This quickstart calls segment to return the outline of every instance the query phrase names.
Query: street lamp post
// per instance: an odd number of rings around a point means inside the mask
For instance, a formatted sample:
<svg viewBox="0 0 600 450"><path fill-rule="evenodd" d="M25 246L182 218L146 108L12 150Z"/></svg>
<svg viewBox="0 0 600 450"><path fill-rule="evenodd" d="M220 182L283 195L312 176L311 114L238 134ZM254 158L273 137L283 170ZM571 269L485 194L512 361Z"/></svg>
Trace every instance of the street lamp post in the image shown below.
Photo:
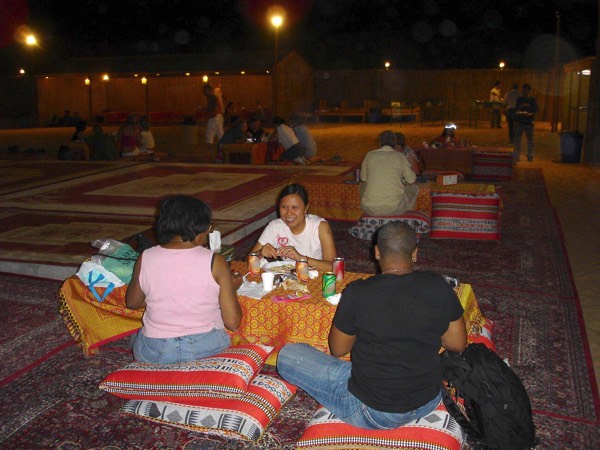
<svg viewBox="0 0 600 450"><path fill-rule="evenodd" d="M85 84L88 88L88 105L89 123L93 125L95 121L93 116L92 97L92 85L91 80L88 76L85 80Z"/></svg>
<svg viewBox="0 0 600 450"><path fill-rule="evenodd" d="M147 118L149 119L149 97L148 84L148 80L146 77L142 77L140 82L144 85L145 91L145 113Z"/></svg>
<svg viewBox="0 0 600 450"><path fill-rule="evenodd" d="M559 62L559 52L560 26L561 24L560 15L558 11L555 12L556 22L556 34L555 38L554 61L554 90L553 107L551 123L551 131L554 132L558 131L558 109L560 89L559 88L560 77Z"/></svg>
<svg viewBox="0 0 600 450"><path fill-rule="evenodd" d="M273 87L272 106L273 114L275 117L277 108L278 86L277 79L278 47L278 31L283 22L283 17L278 14L271 16L271 23L275 29L275 47L273 71L272 80L273 78Z"/></svg>
<svg viewBox="0 0 600 450"><path fill-rule="evenodd" d="M30 34L25 37L25 44L29 47L30 57L30 71L32 94L32 126L37 126L37 89L35 77L34 66L34 48L38 44L36 36L32 34Z"/></svg>

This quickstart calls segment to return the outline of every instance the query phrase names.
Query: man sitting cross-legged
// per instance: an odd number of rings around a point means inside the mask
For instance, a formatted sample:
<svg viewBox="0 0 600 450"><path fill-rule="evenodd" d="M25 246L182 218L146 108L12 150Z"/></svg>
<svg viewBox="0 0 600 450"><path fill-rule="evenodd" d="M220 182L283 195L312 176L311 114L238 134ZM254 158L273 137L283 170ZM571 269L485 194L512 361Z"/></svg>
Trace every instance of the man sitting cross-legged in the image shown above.
<svg viewBox="0 0 600 450"><path fill-rule="evenodd" d="M416 235L410 226L401 222L390 222L379 229L374 255L379 261L382 273L364 280L358 280L348 285L343 292L329 334L330 356L306 344L287 344L278 353L277 369L283 378L304 390L341 420L352 425L369 429L392 429L429 414L440 403L442 383L439 354L440 346L453 351L461 352L466 348L467 339L462 306L454 291L441 275L428 271L413 270L418 254ZM351 352L352 363L337 359Z"/></svg>

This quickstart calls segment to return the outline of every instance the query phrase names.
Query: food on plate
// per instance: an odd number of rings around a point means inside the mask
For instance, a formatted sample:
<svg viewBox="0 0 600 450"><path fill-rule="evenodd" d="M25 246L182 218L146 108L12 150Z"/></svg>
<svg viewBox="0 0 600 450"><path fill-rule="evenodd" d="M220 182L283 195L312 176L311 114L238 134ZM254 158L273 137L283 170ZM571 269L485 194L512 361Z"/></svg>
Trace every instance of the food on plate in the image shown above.
<svg viewBox="0 0 600 450"><path fill-rule="evenodd" d="M301 282L296 279L288 278L282 284L285 290L288 290L296 292L309 292L308 288L305 284Z"/></svg>
<svg viewBox="0 0 600 450"><path fill-rule="evenodd" d="M266 271L278 273L289 273L293 270L295 269L295 264L289 264L285 263L285 264L274 265L270 265L270 264L265 265L264 270Z"/></svg>

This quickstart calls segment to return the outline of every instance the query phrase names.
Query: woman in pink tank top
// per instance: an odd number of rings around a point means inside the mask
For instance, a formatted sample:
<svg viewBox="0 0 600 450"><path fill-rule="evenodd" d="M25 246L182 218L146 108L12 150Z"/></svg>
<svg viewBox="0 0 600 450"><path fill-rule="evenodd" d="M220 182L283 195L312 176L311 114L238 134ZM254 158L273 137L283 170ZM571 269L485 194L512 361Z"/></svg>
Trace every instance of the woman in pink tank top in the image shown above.
<svg viewBox="0 0 600 450"><path fill-rule="evenodd" d="M234 330L239 326L242 315L236 292L243 282L239 273L232 274L225 258L205 247L210 232L211 210L204 202L191 196L175 195L162 200L156 228L159 245L145 250L136 261L131 282L128 287L126 298L127 307L134 309L145 307L141 328L133 341L133 357L139 361L168 364L196 360L217 354L231 345L230 339L225 329Z"/></svg>

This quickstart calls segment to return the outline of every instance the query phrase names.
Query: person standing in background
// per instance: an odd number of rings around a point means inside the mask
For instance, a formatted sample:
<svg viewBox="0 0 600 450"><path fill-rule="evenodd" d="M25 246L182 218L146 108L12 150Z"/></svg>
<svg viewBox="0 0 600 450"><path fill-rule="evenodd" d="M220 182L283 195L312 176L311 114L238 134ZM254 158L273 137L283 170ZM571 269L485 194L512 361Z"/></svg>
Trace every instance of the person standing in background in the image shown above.
<svg viewBox="0 0 600 450"><path fill-rule="evenodd" d="M299 141L305 148L306 152L303 156L304 159L309 159L315 157L317 152L316 142L315 141L306 125L306 121L304 117L298 114L296 114L291 117L290 121L290 125L294 131Z"/></svg>
<svg viewBox="0 0 600 450"><path fill-rule="evenodd" d="M222 104L214 93L213 87L207 84L203 88L203 93L207 99L206 111L208 115L208 119L206 125L206 135L207 153L211 154L213 152L213 148L215 137L219 140L221 139L224 133L223 124L223 111Z"/></svg>
<svg viewBox="0 0 600 450"><path fill-rule="evenodd" d="M501 81L496 81L493 87L490 92L491 114L491 128L501 128L501 114L500 110L503 100L501 97L500 86L501 88Z"/></svg>
<svg viewBox="0 0 600 450"><path fill-rule="evenodd" d="M535 98L530 96L531 91L531 87L528 83L522 85L522 96L517 99L516 106L516 124L514 148L513 158L513 162L518 162L520 158L520 147L522 134L525 133L528 143L527 160L532 163L534 156L534 144L533 139L534 117L538 109L538 106Z"/></svg>
<svg viewBox="0 0 600 450"><path fill-rule="evenodd" d="M521 96L518 84L514 83L511 91L506 94L503 101L504 107L504 111L506 118L508 126L509 140L510 144L514 144L515 132L516 106L517 99Z"/></svg>

